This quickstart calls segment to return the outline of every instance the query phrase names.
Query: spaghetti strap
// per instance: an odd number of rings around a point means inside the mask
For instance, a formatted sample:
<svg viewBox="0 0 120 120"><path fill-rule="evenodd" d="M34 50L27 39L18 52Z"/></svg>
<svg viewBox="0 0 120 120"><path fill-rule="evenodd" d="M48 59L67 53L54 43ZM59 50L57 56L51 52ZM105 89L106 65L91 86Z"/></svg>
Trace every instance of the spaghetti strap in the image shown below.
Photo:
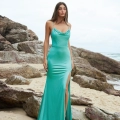
<svg viewBox="0 0 120 120"><path fill-rule="evenodd" d="M53 21L52 30L54 27L55 21L54 23Z"/></svg>
<svg viewBox="0 0 120 120"><path fill-rule="evenodd" d="M68 30L70 30L70 26L68 24Z"/></svg>

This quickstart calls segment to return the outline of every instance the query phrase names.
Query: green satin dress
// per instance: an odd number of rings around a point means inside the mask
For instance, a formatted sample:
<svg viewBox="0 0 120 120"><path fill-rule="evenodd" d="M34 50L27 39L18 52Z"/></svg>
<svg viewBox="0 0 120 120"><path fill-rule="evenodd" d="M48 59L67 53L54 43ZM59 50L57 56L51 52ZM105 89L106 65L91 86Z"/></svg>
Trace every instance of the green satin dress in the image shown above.
<svg viewBox="0 0 120 120"><path fill-rule="evenodd" d="M70 37L70 30L68 26L68 30L66 32L62 32L54 27L53 26L51 33L52 44L48 52L47 57L47 63L48 69L46 78L46 82L44 90L44 95L43 93L41 104L39 109L38 116L37 120L72 120L71 104L70 93L70 82L69 80L68 87L68 100L67 109L65 112L65 97L66 85L67 81L69 77L67 76L71 73L72 67L70 51L68 46L68 42ZM70 81L71 79L71 78L69 79Z"/></svg>

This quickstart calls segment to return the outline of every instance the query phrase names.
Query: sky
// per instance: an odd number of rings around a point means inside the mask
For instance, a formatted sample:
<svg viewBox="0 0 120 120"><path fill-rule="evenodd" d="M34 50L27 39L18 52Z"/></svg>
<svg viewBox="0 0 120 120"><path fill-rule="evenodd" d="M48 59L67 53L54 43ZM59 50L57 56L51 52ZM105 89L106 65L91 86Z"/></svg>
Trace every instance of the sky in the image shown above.
<svg viewBox="0 0 120 120"><path fill-rule="evenodd" d="M120 0L68 0L61 1L57 0L8 0L1 1L3 0L0 1L0 15L5 16L14 21L26 25L27 27L35 32L39 39L39 40L44 41L45 35L45 25L46 21L50 19L52 16L55 6L58 2L65 2L68 8L68 22L72 25L70 39L70 45L73 46L86 49L95 52L101 52L99 53L105 52L116 53L120 53ZM50 44L52 43L51 38L50 36Z"/></svg>

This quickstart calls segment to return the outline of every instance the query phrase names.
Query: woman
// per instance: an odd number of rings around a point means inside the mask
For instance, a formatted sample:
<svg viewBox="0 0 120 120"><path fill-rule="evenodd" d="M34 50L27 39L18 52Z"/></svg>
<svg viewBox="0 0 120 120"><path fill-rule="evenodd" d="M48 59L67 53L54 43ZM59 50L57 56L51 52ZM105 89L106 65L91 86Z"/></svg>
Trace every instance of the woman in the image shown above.
<svg viewBox="0 0 120 120"><path fill-rule="evenodd" d="M39 111L37 120L72 120L71 106L70 91L71 69L72 70L74 66L73 62L72 53L70 45L70 40L69 42L71 25L72 24L68 23L68 10L66 4L63 2L58 2L54 10L54 12L52 18L46 22L45 28L45 32L44 51L44 61L43 66L47 73L46 82L44 90L44 94L43 94L41 103ZM51 34L52 41L52 45L48 53L49 41L49 37Z"/></svg>

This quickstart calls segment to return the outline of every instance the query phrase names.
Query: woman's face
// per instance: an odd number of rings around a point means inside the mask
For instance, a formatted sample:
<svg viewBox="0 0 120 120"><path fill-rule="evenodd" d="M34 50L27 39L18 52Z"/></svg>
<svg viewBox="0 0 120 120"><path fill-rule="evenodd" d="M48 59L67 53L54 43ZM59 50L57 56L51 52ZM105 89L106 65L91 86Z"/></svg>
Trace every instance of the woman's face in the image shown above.
<svg viewBox="0 0 120 120"><path fill-rule="evenodd" d="M66 13L66 8L63 4L59 6L58 10L58 14L60 17L64 17Z"/></svg>

